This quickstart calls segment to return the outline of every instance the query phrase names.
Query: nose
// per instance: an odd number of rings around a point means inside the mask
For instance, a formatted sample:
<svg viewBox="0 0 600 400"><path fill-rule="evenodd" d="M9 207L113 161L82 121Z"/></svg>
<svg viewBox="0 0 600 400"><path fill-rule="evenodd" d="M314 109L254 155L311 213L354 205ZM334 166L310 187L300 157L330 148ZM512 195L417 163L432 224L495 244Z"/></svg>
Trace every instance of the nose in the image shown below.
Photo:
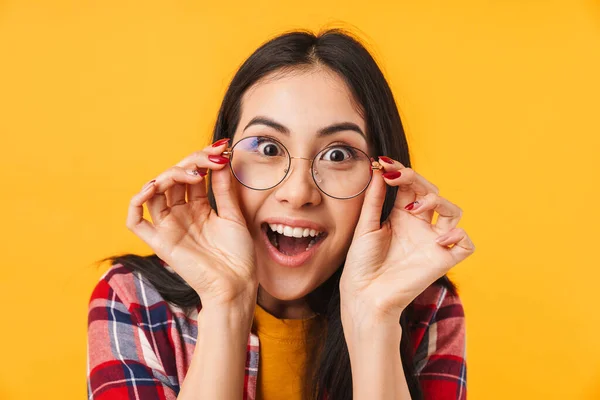
<svg viewBox="0 0 600 400"><path fill-rule="evenodd" d="M295 157L291 159L290 169L284 181L280 183L276 189L275 196L278 201L286 204L293 208L300 208L308 206L314 206L319 205L322 199L320 190L316 186L314 182L310 170L311 160L303 158Z"/></svg>

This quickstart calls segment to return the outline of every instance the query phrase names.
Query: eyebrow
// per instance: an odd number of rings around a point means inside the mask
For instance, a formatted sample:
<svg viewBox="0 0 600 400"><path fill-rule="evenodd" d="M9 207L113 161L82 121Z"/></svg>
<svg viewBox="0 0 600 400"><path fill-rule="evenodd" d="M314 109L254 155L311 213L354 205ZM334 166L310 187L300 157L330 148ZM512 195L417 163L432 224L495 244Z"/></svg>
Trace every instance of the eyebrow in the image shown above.
<svg viewBox="0 0 600 400"><path fill-rule="evenodd" d="M364 137L366 136L357 124L350 122L341 122L343 123L338 123L319 129L317 133L318 136L326 136L343 131L353 131L358 133ZM272 128L285 135L289 136L290 130L283 125L269 118L261 116L256 116L248 123L244 129L244 131L253 125L264 125Z"/></svg>

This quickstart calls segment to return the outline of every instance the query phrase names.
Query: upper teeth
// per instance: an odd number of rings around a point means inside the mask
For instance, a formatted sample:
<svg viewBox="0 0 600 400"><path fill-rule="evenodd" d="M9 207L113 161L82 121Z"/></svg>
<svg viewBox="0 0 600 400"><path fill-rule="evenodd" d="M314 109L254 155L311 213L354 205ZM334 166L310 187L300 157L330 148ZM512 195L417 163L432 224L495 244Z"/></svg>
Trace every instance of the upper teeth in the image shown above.
<svg viewBox="0 0 600 400"><path fill-rule="evenodd" d="M277 232L285 236L298 238L311 236L312 237L318 236L321 232L317 231L313 229L287 226L280 224L269 224L272 231Z"/></svg>

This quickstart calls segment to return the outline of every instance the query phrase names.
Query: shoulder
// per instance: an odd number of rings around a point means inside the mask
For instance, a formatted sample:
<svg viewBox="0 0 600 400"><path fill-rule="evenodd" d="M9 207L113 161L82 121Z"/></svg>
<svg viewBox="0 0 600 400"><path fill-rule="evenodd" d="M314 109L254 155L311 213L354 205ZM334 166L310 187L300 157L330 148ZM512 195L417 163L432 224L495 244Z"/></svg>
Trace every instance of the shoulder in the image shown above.
<svg viewBox="0 0 600 400"><path fill-rule="evenodd" d="M147 394L151 398L175 399L182 381L181 368L188 368L187 360L191 359L192 347L188 342L195 342L191 324L186 320L180 321L171 306L140 272L121 264L113 264L101 277L94 288L89 300L88 324L88 394L90 398L106 399L113 398L118 394L124 396L132 390ZM184 334L192 339L187 340Z"/></svg>
<svg viewBox="0 0 600 400"><path fill-rule="evenodd" d="M128 309L135 304L140 304L141 299L146 292L156 292L154 288L146 282L140 274L121 264L114 264L102 275L93 290L89 300L90 306L95 302L102 301L118 302L124 304ZM156 296L151 296L157 301Z"/></svg>
<svg viewBox="0 0 600 400"><path fill-rule="evenodd" d="M435 329L436 336L448 333L455 335L464 335L464 309L456 288L437 282L430 286L418 296L415 299L411 305L411 311L409 315L409 323L413 345L416 348L423 340L425 336L431 329Z"/></svg>
<svg viewBox="0 0 600 400"><path fill-rule="evenodd" d="M101 277L94 288L89 299L89 310L102 308L107 309L119 309L123 312L130 314L135 319L139 321L152 320L164 320L183 311L177 306L166 301L155 287L140 271L136 271L126 265L118 263L112 265Z"/></svg>

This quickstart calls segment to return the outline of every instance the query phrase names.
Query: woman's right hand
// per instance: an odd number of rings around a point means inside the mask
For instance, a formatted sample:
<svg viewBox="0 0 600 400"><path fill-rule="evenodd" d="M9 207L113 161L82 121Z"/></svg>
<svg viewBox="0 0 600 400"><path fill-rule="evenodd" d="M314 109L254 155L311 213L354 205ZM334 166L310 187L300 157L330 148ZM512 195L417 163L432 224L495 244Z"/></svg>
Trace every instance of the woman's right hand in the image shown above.
<svg viewBox="0 0 600 400"><path fill-rule="evenodd" d="M199 295L203 305L228 305L254 301L258 284L255 271L254 245L237 201L231 190L231 176L226 166L229 160L219 155L226 149L227 141L218 141L202 150L192 154L148 183L142 190L131 199L126 226L151 247L159 258L163 260L181 276ZM209 206L205 178L208 169L212 170L212 187L219 215ZM143 218L143 203L146 203L153 223Z"/></svg>

